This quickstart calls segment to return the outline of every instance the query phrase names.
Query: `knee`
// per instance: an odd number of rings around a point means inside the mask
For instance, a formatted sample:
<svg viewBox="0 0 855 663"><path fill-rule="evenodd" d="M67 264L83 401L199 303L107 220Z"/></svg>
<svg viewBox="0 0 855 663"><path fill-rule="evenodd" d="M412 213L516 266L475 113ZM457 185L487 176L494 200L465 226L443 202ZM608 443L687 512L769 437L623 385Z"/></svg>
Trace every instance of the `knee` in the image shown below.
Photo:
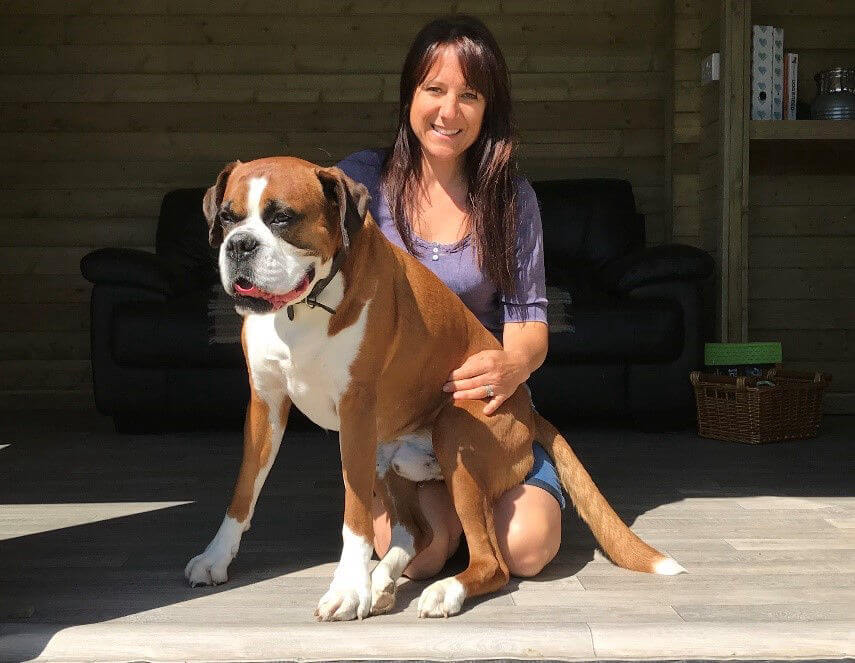
<svg viewBox="0 0 855 663"><path fill-rule="evenodd" d="M512 527L509 533L507 562L510 574L520 577L533 577L540 573L547 564L556 556L560 543L560 528L557 532L555 528L542 528L534 529L521 527L517 528Z"/></svg>
<svg viewBox="0 0 855 663"><path fill-rule="evenodd" d="M538 575L549 562L552 558L539 549L532 551L524 551L514 554L507 560L509 573L514 576L528 578Z"/></svg>
<svg viewBox="0 0 855 663"><path fill-rule="evenodd" d="M556 555L560 546L561 536L560 508L556 516L550 512L545 514L540 511L524 513L516 513L503 519L503 528L497 530L500 548L507 564L511 575L522 577L532 577L538 574Z"/></svg>
<svg viewBox="0 0 855 663"><path fill-rule="evenodd" d="M510 574L519 577L532 577L538 575L543 569L556 556L560 540L556 542L552 540L552 535L542 537L531 537L524 540L510 541L508 547L507 563Z"/></svg>

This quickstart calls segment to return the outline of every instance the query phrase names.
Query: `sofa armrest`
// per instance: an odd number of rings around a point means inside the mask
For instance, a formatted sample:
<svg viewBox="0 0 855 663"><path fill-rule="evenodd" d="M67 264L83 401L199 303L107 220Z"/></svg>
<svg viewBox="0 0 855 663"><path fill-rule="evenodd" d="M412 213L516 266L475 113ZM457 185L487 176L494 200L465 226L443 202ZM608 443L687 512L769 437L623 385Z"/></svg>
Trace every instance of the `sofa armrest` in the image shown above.
<svg viewBox="0 0 855 663"><path fill-rule="evenodd" d="M167 270L161 260L156 254L128 248L102 248L89 253L81 259L80 268L84 278L95 284L108 284L135 286L168 295L171 291Z"/></svg>
<svg viewBox="0 0 855 663"><path fill-rule="evenodd" d="M664 300L676 303L682 311L682 345L680 354L673 361L657 363L633 362L627 368L627 401L630 412L635 416L652 416L655 420L657 412L665 418L693 417L695 412L694 392L688 375L703 364L703 346L706 336L703 321L704 300L702 283L698 281L676 280L643 285L633 289L626 295L633 300Z"/></svg>
<svg viewBox="0 0 855 663"><path fill-rule="evenodd" d="M679 244L667 244L653 247L642 247L609 262L600 269L597 276L605 288L614 292L624 293L641 286L670 281L700 281L710 276L714 269L714 261L708 253L694 246Z"/></svg>

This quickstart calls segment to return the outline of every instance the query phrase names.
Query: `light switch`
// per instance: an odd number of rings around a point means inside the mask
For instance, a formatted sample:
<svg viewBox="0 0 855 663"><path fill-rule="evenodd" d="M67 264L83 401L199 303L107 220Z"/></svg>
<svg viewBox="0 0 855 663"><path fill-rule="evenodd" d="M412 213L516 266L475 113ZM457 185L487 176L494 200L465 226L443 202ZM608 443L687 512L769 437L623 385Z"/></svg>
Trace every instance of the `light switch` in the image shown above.
<svg viewBox="0 0 855 663"><path fill-rule="evenodd" d="M720 52L714 52L702 60L701 69L701 80L702 84L720 80Z"/></svg>

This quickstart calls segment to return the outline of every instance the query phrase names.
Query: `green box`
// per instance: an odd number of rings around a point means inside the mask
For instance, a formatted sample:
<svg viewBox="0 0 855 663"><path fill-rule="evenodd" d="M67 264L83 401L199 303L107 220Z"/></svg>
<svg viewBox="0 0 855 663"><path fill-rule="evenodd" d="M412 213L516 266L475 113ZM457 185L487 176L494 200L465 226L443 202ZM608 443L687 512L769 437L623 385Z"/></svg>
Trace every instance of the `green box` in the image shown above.
<svg viewBox="0 0 855 663"><path fill-rule="evenodd" d="M782 362L782 348L780 342L750 342L746 343L705 343L705 356L704 363L708 366L721 366L774 364Z"/></svg>

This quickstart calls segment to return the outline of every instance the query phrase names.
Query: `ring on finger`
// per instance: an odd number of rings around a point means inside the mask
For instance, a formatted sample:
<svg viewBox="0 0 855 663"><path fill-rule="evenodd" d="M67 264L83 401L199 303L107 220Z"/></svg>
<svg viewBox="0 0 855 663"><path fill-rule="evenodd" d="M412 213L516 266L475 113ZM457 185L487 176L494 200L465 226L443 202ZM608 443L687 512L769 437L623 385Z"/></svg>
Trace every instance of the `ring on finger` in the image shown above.
<svg viewBox="0 0 855 663"><path fill-rule="evenodd" d="M493 398L495 394L494 390L494 386L491 384L487 384L486 386L485 384L486 396L488 398Z"/></svg>

